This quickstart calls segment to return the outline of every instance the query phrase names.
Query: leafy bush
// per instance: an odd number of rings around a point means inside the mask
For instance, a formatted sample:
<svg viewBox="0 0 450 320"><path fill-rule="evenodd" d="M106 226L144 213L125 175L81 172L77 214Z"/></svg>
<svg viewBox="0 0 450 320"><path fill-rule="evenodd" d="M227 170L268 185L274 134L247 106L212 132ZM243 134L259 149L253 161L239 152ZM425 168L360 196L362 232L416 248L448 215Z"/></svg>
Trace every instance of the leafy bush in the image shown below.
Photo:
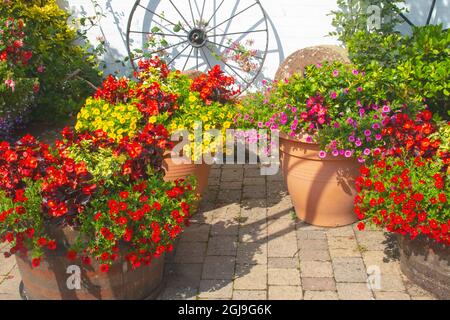
<svg viewBox="0 0 450 320"><path fill-rule="evenodd" d="M0 6L0 17L4 18L11 17L18 17L24 20L25 24L24 32L28 35L27 43L34 55L26 71L26 76L32 78L38 78L41 88L36 101L38 107L34 113L35 118L45 120L66 117L77 112L84 101L94 90L90 83L97 85L101 82L97 68L97 61L95 55L89 53L85 47L76 44L79 39L76 30L70 27L67 23L69 15L58 6L56 0L9 0L7 5Z"/></svg>
<svg viewBox="0 0 450 320"><path fill-rule="evenodd" d="M384 83L380 84L391 94L404 100L413 99L417 101L425 100L432 110L444 117L448 116L450 112L449 98L450 94L450 79L448 73L450 69L450 32L444 31L442 25L414 28L412 36L404 36L397 34L393 34L386 36L374 33L357 32L347 43L348 48L353 62L360 66L364 66L368 72L380 72L384 75L379 79Z"/></svg>

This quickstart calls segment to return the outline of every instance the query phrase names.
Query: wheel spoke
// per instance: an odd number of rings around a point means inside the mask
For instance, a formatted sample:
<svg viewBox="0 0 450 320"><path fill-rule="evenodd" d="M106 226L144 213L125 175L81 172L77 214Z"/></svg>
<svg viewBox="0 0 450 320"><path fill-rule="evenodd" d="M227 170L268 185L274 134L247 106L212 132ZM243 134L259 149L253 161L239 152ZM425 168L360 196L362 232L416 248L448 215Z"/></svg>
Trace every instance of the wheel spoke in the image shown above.
<svg viewBox="0 0 450 320"><path fill-rule="evenodd" d="M200 25L202 22L205 8L206 0L203 0L202 13L201 11L200 20Z"/></svg>
<svg viewBox="0 0 450 320"><path fill-rule="evenodd" d="M208 65L211 70L212 68L212 66L203 48L203 46L201 49L203 53L203 55L204 55Z"/></svg>
<svg viewBox="0 0 450 320"><path fill-rule="evenodd" d="M195 19L192 5L191 0L188 0L190 9L191 15L194 25L194 27L196 27L196 23Z"/></svg>
<svg viewBox="0 0 450 320"><path fill-rule="evenodd" d="M430 10L427 20L426 25L429 25L431 21L432 16L435 8L436 2L436 0L433 0Z"/></svg>
<svg viewBox="0 0 450 320"><path fill-rule="evenodd" d="M221 62L223 63L233 71L238 77L242 79L242 81L248 85L250 85L250 83L244 78L236 71L235 71L233 67L231 66L226 62L222 60ZM206 47L213 55L218 53L214 53L207 45Z"/></svg>
<svg viewBox="0 0 450 320"><path fill-rule="evenodd" d="M207 27L211 21L215 16L223 4L225 0L222 0L221 2L215 11L206 24Z"/></svg>
<svg viewBox="0 0 450 320"><path fill-rule="evenodd" d="M188 27L192 29L192 28L188 22L178 9L173 3L172 0L169 0L169 1L181 17L187 25Z"/></svg>
<svg viewBox="0 0 450 320"><path fill-rule="evenodd" d="M183 50L178 53L175 57L173 57L167 65L169 65L175 60L184 52L186 51L186 49L190 46L186 46Z"/></svg>
<svg viewBox="0 0 450 320"><path fill-rule="evenodd" d="M224 36L235 35L246 34L253 33L266 32L269 30L265 29L261 29L263 30L254 30L243 32L223 33L225 34L217 34L214 36L221 37L219 36L226 37Z"/></svg>
<svg viewBox="0 0 450 320"><path fill-rule="evenodd" d="M171 25L175 26L176 27L180 26L178 25L180 24L176 24L168 20L162 16L145 7L140 4L138 5L140 6L151 13L155 15L164 21L165 21ZM188 33L184 28L182 25L181 28L187 33Z"/></svg>
<svg viewBox="0 0 450 320"><path fill-rule="evenodd" d="M232 51L236 51L236 50L228 46L223 45L212 41L207 40L207 42L208 42L215 45L228 49ZM257 55L253 56L255 58L261 60L263 60L263 58L259 56L255 56Z"/></svg>
<svg viewBox="0 0 450 320"><path fill-rule="evenodd" d="M255 2L255 3L242 10L235 14L231 17L215 26L207 31L207 33L208 33L213 30L224 24L233 19L237 16L250 9L259 3L257 2Z"/></svg>
<svg viewBox="0 0 450 320"><path fill-rule="evenodd" d="M168 46L152 52L148 54L152 55L156 53L158 53L171 48L176 47L176 46L181 45L189 41L187 40L180 42L176 44ZM141 57L135 58L134 57L133 61L139 59L143 57L144 56L139 56Z"/></svg>
<svg viewBox="0 0 450 320"><path fill-rule="evenodd" d="M194 49L194 47L191 47L190 53L189 54L183 67L182 71L185 71L187 65L189 60L190 60L190 58Z"/></svg>
<svg viewBox="0 0 450 320"><path fill-rule="evenodd" d="M186 35L182 35L172 34L156 32L138 31L130 31L130 33L147 34L163 36L169 36L176 37L185 38L188 36Z"/></svg>

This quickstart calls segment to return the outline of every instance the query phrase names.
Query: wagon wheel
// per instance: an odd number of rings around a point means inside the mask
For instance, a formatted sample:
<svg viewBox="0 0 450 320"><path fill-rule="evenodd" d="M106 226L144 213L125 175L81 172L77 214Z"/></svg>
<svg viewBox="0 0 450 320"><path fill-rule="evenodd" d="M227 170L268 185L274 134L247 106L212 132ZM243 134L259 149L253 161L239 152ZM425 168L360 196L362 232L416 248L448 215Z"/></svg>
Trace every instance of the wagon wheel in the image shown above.
<svg viewBox="0 0 450 320"><path fill-rule="evenodd" d="M225 72L235 78L242 92L253 84L261 72L268 52L269 36L269 29L267 16L259 0L208 0L137 0L134 5L129 18L127 30L127 44L130 62L135 70L140 59L147 58L157 55L171 67L184 71L193 70L204 72L216 65L220 65Z"/></svg>
<svg viewBox="0 0 450 320"><path fill-rule="evenodd" d="M437 0L431 0L430 7L425 25L427 26L431 24L431 20L433 16L433 15L437 9L436 8L436 4ZM399 14L402 19L410 26L412 27L416 27L417 25L412 22L401 10L399 10Z"/></svg>

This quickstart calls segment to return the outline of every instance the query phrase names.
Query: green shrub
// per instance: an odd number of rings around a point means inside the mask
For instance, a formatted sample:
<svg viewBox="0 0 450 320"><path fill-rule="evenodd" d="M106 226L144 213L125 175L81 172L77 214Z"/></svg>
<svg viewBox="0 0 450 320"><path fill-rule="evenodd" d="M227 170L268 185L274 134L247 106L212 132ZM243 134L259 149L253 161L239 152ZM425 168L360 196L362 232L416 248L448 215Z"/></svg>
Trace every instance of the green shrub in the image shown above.
<svg viewBox="0 0 450 320"><path fill-rule="evenodd" d="M9 17L22 18L26 25L25 31L28 35L28 44L34 54L27 72L27 76L39 78L41 89L37 97L37 106L34 116L41 119L57 119L75 114L80 108L87 97L93 93L94 89L89 83L97 86L101 80L97 67L98 63L96 57L88 51L87 47L76 44L79 38L76 30L67 24L69 15L57 5L56 0L11 0L9 4L0 8L0 17Z"/></svg>

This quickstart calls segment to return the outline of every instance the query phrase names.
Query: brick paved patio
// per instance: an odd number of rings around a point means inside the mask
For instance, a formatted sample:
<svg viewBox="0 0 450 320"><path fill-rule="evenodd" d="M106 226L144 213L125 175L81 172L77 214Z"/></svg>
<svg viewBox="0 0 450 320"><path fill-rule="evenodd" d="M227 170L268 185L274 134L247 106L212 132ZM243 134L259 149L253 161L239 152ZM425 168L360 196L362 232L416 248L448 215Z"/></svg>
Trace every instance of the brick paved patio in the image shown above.
<svg viewBox="0 0 450 320"><path fill-rule="evenodd" d="M210 186L190 227L181 238L174 253L167 257L166 272L166 287L158 299L249 299L253 300L276 299L308 300L327 299L384 299L409 300L434 299L431 295L408 281L400 272L395 241L392 237L379 231L358 231L355 225L334 229L325 229L312 226L296 221L291 202L284 187L281 176L261 177L258 166L225 166L212 169L210 180ZM14 259L6 260L0 255L0 299L19 299L18 288L20 280ZM381 272L381 281L379 289L369 289L367 282L368 275L377 270Z"/></svg>

